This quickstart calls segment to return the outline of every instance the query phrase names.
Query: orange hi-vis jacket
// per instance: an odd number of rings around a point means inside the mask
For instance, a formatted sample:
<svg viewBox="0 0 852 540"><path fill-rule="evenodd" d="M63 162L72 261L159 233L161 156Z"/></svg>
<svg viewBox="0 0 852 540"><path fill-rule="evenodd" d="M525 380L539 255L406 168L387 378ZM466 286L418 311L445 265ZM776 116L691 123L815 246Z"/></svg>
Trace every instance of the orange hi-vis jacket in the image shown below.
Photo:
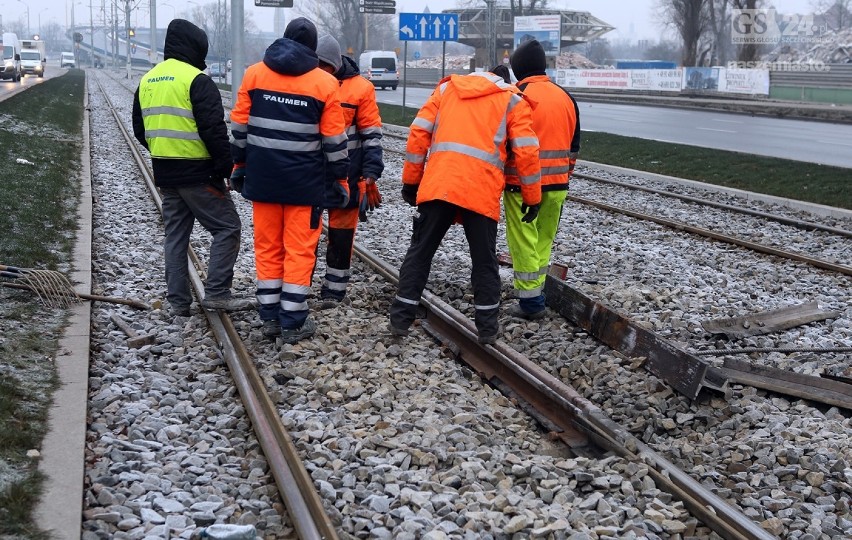
<svg viewBox="0 0 852 540"><path fill-rule="evenodd" d="M403 183L419 185L417 203L442 200L486 216L497 221L500 215L500 202L504 184L504 165L511 146L519 174L523 202L529 205L541 203L539 151L539 143L533 130L531 109L517 88L504 82L501 77L485 72L477 72L463 76L452 75L442 80L424 105L411 125L403 171ZM430 157L425 164L427 151Z"/></svg>
<svg viewBox="0 0 852 540"><path fill-rule="evenodd" d="M349 163L343 111L338 96L338 80L317 67L317 56L299 54L303 46L285 38L276 40L268 49L263 61L251 66L246 70L231 117L231 146L234 163L246 163L246 177L242 195L251 201L320 207L332 183L347 178Z"/></svg>
<svg viewBox="0 0 852 540"><path fill-rule="evenodd" d="M551 81L547 75L534 75L519 81L517 85L524 95L534 104L532 116L533 120L533 128L539 140L539 156L541 164L541 181L542 191L559 190L567 190L580 144L579 111L575 100L564 90ZM506 167L506 189L512 191L522 190L520 178L511 156Z"/></svg>
<svg viewBox="0 0 852 540"><path fill-rule="evenodd" d="M340 80L339 97L342 106L348 139L347 146L350 160L349 173L350 193L355 194L358 188L357 183L362 177L377 180L384 170L381 142L382 136L382 121L377 103L374 85L362 76L355 62L347 56L342 56L342 68L335 74ZM348 207L358 207L358 198L352 195Z"/></svg>

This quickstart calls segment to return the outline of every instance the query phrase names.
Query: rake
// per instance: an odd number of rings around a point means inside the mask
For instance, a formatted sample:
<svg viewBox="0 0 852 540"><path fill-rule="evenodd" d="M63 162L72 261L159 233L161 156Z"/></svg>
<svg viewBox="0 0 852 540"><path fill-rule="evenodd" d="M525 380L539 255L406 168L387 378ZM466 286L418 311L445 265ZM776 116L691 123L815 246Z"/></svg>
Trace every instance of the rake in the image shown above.
<svg viewBox="0 0 852 540"><path fill-rule="evenodd" d="M134 300L78 293L64 274L57 271L22 268L0 264L0 277L11 279L15 281L1 283L6 287L32 291L44 306L54 308L63 308L82 301L83 299L87 300L107 302L127 305L141 309L151 309L147 304Z"/></svg>

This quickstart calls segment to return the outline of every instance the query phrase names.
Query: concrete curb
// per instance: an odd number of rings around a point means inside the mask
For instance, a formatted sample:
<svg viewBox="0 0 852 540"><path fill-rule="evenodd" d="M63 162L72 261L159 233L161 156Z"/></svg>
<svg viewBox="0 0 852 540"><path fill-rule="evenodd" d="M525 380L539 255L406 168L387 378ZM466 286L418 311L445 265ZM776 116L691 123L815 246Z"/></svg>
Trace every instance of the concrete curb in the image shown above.
<svg viewBox="0 0 852 540"><path fill-rule="evenodd" d="M834 207L757 193L706 183L699 181L680 178L594 162L577 160L579 165L600 169L615 174L625 174L673 184L683 185L720 193L724 193L747 199L776 204L797 210L805 211L818 216L848 219L852 219L852 211Z"/></svg>
<svg viewBox="0 0 852 540"><path fill-rule="evenodd" d="M82 517L85 440L87 422L88 378L90 340L91 302L84 301L70 309L69 322L60 340L56 363L60 384L54 395L49 414L48 432L42 445L39 469L46 477L44 492L35 510L35 520L38 527L50 532L52 538L66 540L80 540L82 532ZM91 293L92 199L88 98L88 87L84 85L83 148L81 158L81 178L80 203L78 207L78 228L73 255L75 269L71 277L78 293Z"/></svg>

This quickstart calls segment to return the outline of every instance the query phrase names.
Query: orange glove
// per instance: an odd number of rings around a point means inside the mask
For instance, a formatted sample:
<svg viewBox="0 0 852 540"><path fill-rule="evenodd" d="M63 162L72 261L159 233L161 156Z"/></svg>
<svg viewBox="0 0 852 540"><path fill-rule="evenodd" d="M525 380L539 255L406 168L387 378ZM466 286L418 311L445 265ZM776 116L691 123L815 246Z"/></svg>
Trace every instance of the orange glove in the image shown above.
<svg viewBox="0 0 852 540"><path fill-rule="evenodd" d="M382 199L375 179L371 178L364 179L366 186L367 209L372 211L381 206Z"/></svg>

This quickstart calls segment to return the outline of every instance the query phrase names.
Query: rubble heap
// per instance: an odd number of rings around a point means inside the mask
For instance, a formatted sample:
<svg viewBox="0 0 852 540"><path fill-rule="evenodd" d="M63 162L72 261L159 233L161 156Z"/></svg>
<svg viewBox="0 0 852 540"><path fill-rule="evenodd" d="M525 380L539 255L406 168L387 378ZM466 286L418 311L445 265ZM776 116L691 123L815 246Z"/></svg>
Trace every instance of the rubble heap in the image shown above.
<svg viewBox="0 0 852 540"><path fill-rule="evenodd" d="M762 60L768 62L812 63L819 62L828 64L835 63L852 63L852 27L836 32L828 32L814 37L818 42L807 49L803 48L800 49L791 44L781 44L768 54L763 55Z"/></svg>
<svg viewBox="0 0 852 540"><path fill-rule="evenodd" d="M449 70L463 70L469 68L472 55L446 55L445 68ZM408 68L425 68L440 69L442 60L440 56L435 57L427 57L414 60L410 60L405 63Z"/></svg>
<svg viewBox="0 0 852 540"><path fill-rule="evenodd" d="M583 55L578 53L569 51L570 52L562 52L556 59L556 67L559 69L573 68L580 69L594 69L600 67Z"/></svg>

